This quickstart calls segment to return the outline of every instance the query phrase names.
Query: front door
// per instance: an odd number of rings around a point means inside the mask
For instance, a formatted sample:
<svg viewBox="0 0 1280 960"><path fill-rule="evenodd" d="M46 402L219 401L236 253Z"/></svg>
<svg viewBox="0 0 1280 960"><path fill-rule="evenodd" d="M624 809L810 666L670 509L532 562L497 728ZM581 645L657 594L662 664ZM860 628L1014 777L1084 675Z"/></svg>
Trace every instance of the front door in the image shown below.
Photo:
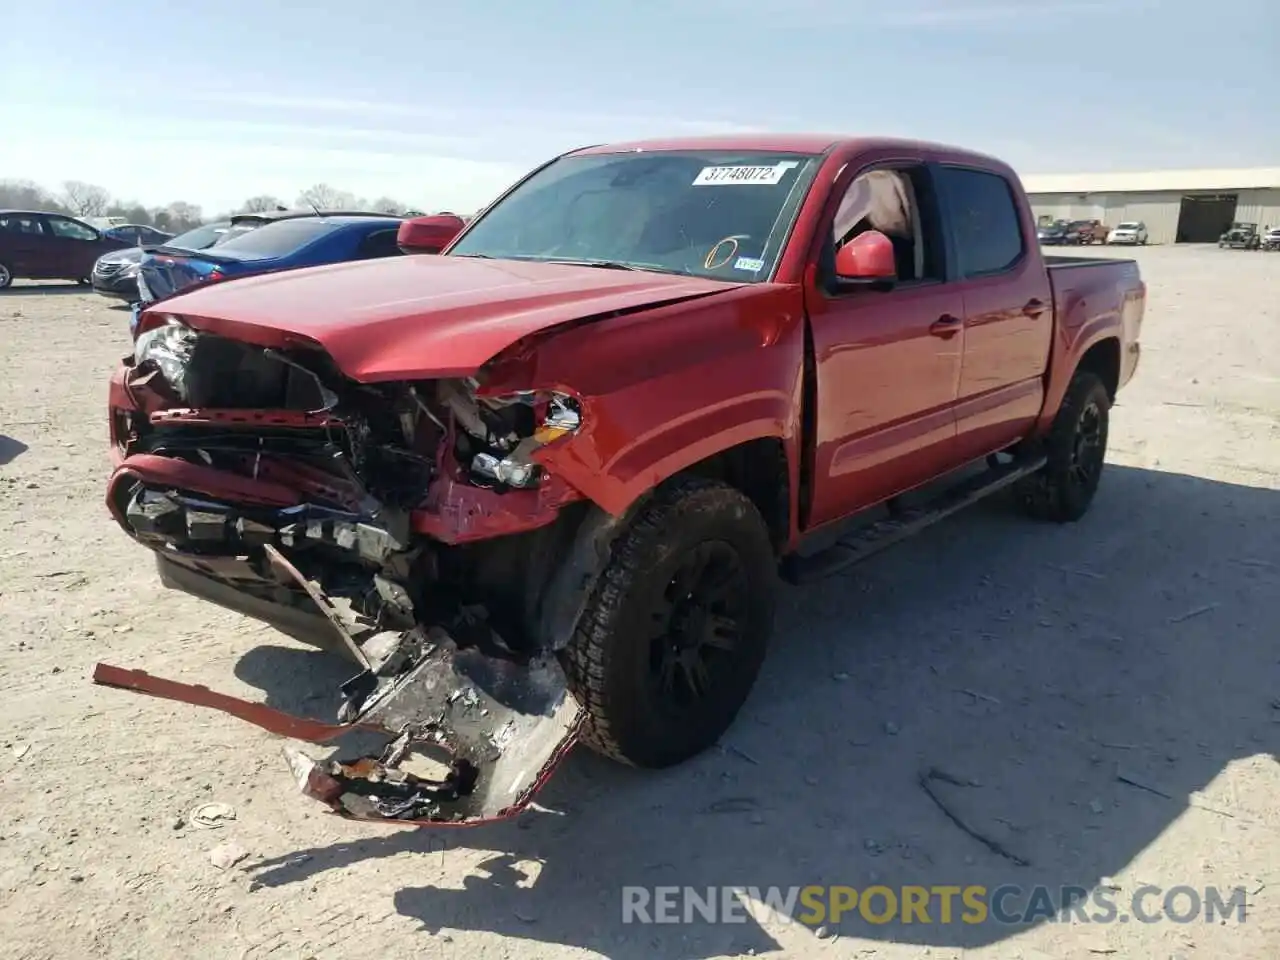
<svg viewBox="0 0 1280 960"><path fill-rule="evenodd" d="M89 278L94 264L99 255L124 244L103 244L99 233L85 224L66 217L51 215L46 217L46 226L54 252L54 262L49 276L76 280Z"/></svg>
<svg viewBox="0 0 1280 960"><path fill-rule="evenodd" d="M946 282L939 208L930 174L922 163L895 163L888 168L892 175L865 170L852 177L828 229L829 245L823 256L817 286L807 292L816 371L816 441L814 449L814 486L807 527L833 521L925 482L948 469L955 457L955 404L964 345L963 302L959 286ZM864 289L835 293L822 287L822 274L833 261L835 247L865 229L879 229L893 240L898 257L898 281L891 291ZM850 198L869 195L869 205Z"/></svg>
<svg viewBox="0 0 1280 960"><path fill-rule="evenodd" d="M956 408L958 453L961 461L974 460L1009 446L1027 434L1039 416L1044 400L1044 377L1051 347L1054 319L1051 288L1042 260L1035 255L1011 183L995 172L942 165L936 170L963 293L964 353Z"/></svg>

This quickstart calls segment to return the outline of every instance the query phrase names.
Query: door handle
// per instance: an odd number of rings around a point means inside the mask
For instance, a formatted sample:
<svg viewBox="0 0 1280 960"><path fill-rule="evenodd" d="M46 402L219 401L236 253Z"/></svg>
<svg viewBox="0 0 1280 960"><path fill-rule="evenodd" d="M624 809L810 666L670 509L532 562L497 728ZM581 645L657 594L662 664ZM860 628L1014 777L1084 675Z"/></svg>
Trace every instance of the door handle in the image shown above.
<svg viewBox="0 0 1280 960"><path fill-rule="evenodd" d="M930 325L929 331L931 335L943 338L950 338L960 331L963 325L962 319L945 313Z"/></svg>
<svg viewBox="0 0 1280 960"><path fill-rule="evenodd" d="M1026 303L1022 309L1023 314L1031 319L1038 318L1046 309L1044 302L1034 297Z"/></svg>

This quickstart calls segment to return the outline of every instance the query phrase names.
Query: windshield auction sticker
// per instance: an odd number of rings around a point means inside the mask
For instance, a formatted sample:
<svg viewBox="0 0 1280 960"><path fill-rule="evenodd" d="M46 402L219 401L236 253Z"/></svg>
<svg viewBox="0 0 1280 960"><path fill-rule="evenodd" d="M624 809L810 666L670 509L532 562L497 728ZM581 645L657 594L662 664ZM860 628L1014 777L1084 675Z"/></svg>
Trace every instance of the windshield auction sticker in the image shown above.
<svg viewBox="0 0 1280 960"><path fill-rule="evenodd" d="M786 172L798 166L798 161L781 161L775 165L765 166L734 165L730 166L712 166L703 168L693 182L694 186L751 184L756 185L773 185L779 183Z"/></svg>

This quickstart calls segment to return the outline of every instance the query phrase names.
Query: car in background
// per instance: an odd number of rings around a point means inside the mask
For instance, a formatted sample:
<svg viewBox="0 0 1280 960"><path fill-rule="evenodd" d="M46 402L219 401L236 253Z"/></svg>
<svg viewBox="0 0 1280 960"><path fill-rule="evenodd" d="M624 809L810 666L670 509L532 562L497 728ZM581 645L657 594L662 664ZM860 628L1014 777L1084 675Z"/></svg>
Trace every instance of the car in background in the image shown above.
<svg viewBox="0 0 1280 960"><path fill-rule="evenodd" d="M173 238L176 234L160 230L152 226L140 224L125 224L107 228L103 230L106 235L123 240L137 246L153 245L163 243Z"/></svg>
<svg viewBox="0 0 1280 960"><path fill-rule="evenodd" d="M134 330L142 310L161 300L167 299L194 287L252 275L359 260L401 255L397 232L404 218L385 214L314 214L285 216L200 251L183 250L168 244L145 251L138 269L138 286L141 302L135 304L131 326Z"/></svg>
<svg viewBox="0 0 1280 960"><path fill-rule="evenodd" d="M1037 235L1040 244L1049 245L1060 245L1065 243L1069 224L1066 220L1057 220L1050 224L1038 228Z"/></svg>
<svg viewBox="0 0 1280 960"><path fill-rule="evenodd" d="M1145 245L1148 241L1148 231L1143 222L1137 221L1127 221L1119 223L1116 228L1112 229L1106 239L1107 245Z"/></svg>
<svg viewBox="0 0 1280 960"><path fill-rule="evenodd" d="M1265 251L1273 251L1280 250L1280 227L1266 227L1261 242L1261 249Z"/></svg>
<svg viewBox="0 0 1280 960"><path fill-rule="evenodd" d="M1242 222L1235 222L1227 232L1221 235L1218 241L1218 248L1253 250L1259 249L1261 245L1261 238L1258 232L1256 223Z"/></svg>
<svg viewBox="0 0 1280 960"><path fill-rule="evenodd" d="M108 236L101 231L78 219L50 212L0 209L0 290L9 287L14 279L53 280L67 280L88 284L96 260L107 252L127 247L128 243Z"/></svg>
<svg viewBox="0 0 1280 960"><path fill-rule="evenodd" d="M1064 242L1068 244L1081 245L1089 245L1095 243L1105 243L1108 233L1108 228L1099 220L1091 219L1073 221L1068 225Z"/></svg>
<svg viewBox="0 0 1280 960"><path fill-rule="evenodd" d="M99 216L95 217L82 217L78 219L101 231L106 231L114 227L126 225L128 222L127 218L120 216Z"/></svg>
<svg viewBox="0 0 1280 960"><path fill-rule="evenodd" d="M118 299L130 304L138 302L140 298L137 281L139 265L145 253L144 246L138 245L105 254L95 263L91 279L95 292L110 299ZM161 242L167 248L194 251L202 250L262 225L264 221L250 217L237 222L226 220L200 226L175 237L169 237Z"/></svg>

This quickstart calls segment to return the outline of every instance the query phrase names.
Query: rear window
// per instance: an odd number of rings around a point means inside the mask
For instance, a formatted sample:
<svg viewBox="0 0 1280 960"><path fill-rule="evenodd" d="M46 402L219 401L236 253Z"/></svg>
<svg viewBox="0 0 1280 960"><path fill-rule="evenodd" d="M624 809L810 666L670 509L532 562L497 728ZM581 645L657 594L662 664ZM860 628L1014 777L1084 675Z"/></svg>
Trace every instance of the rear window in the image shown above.
<svg viewBox="0 0 1280 960"><path fill-rule="evenodd" d="M163 242L166 247L189 250L201 250L217 242L227 234L229 224L225 221L198 227Z"/></svg>
<svg viewBox="0 0 1280 960"><path fill-rule="evenodd" d="M218 244L217 249L218 254L245 260L274 258L288 255L338 228L341 224L317 218L300 218L269 223Z"/></svg>
<svg viewBox="0 0 1280 960"><path fill-rule="evenodd" d="M956 244L961 274L969 277L997 273L1012 268L1023 255L1023 241L1019 211L1009 184L1003 177L989 172L953 167L943 167L941 171L947 210Z"/></svg>

